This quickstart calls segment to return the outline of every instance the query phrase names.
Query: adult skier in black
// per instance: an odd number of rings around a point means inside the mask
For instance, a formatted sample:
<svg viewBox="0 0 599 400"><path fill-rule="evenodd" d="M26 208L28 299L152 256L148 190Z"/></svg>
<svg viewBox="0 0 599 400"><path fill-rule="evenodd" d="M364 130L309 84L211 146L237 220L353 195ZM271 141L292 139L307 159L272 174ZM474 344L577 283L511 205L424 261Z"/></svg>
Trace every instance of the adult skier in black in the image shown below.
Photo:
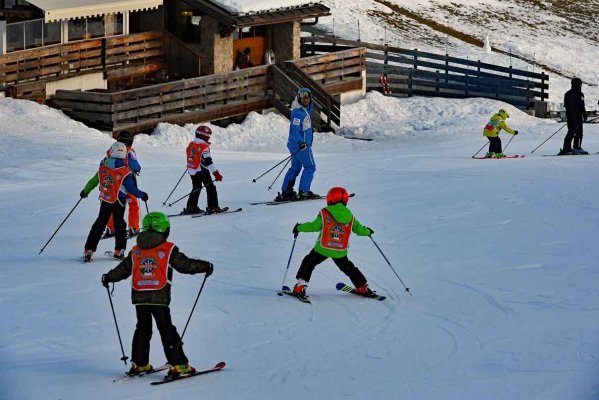
<svg viewBox="0 0 599 400"><path fill-rule="evenodd" d="M560 150L559 155L571 155L588 154L588 152L582 149L581 145L583 136L583 122L587 122L587 113L585 108L584 95L581 90L582 82L581 78L573 78L571 81L571 89L564 94L564 106L566 110L566 115L568 130L564 140L563 148ZM572 139L574 142L572 147Z"/></svg>

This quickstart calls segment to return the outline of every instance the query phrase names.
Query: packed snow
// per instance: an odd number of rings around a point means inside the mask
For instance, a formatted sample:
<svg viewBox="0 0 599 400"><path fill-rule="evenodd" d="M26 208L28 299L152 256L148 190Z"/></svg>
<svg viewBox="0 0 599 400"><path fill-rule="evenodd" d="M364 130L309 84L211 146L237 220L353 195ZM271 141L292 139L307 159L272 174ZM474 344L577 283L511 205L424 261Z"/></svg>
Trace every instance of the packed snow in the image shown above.
<svg viewBox="0 0 599 400"><path fill-rule="evenodd" d="M248 13L254 13L274 10L274 9L299 7L300 6L310 4L310 1L302 0L278 0L274 5L272 0L215 0L213 2L233 13L239 13L243 14Z"/></svg>
<svg viewBox="0 0 599 400"><path fill-rule="evenodd" d="M534 118L506 104L486 99L453 100L424 98L394 99L370 92L365 99L343 108L341 135L318 133L314 145L317 170L312 189L319 194L338 184L357 194L348 204L358 219L375 230L373 237L413 295L409 295L369 238L352 236L349 256L364 273L373 289L388 297L383 303L336 291L335 283L348 280L329 260L317 267L308 289L312 304L277 296L293 243L292 228L296 222L312 220L325 203L319 201L273 206L248 204L273 198L281 180L269 191L279 167L253 184L252 180L289 155L285 147L289 122L276 114L250 114L244 123L223 129L213 125L213 158L224 179L217 187L221 206L244 207L241 213L198 218L172 217L171 238L187 256L213 261L216 271L207 281L184 338L186 352L193 366L205 369L224 359L228 366L221 372L157 387L148 385L162 374L114 384L125 369L107 294L99 277L118 263L102 254L115 246L112 239L103 240L91 265L80 262L84 241L100 207L94 195L82 201L40 256L39 251L79 199L79 194L112 141L107 135L74 122L55 110L26 101L0 98L0 211L3 278L0 284L0 356L0 399L154 399L177 398L229 399L540 399L592 400L599 397L599 312L597 231L599 187L595 182L599 156L545 157L557 153L565 133L564 128L533 153L529 153L564 125L553 121ZM149 209L175 213L183 209L182 201L169 208L161 206L185 168L184 150L196 125L181 127L162 124L152 136L137 135L134 145L143 168L138 187L149 193ZM481 128L500 107L512 114L507 123L521 133L508 143L511 136L502 133L506 153L527 155L517 160L474 160L470 157L486 143ZM204 276L174 274L172 312L174 323L181 334ZM113 302L125 352L128 357L135 320L128 281L115 284ZM302 258L311 250L317 235L300 234L285 283L291 285ZM591 152L599 151L599 125L586 124L583 146ZM157 330L152 339L151 362L157 366L165 362ZM182 197L192 188L186 176L169 201ZM349 140L340 135L368 138L373 141ZM199 206L206 206L203 192Z"/></svg>

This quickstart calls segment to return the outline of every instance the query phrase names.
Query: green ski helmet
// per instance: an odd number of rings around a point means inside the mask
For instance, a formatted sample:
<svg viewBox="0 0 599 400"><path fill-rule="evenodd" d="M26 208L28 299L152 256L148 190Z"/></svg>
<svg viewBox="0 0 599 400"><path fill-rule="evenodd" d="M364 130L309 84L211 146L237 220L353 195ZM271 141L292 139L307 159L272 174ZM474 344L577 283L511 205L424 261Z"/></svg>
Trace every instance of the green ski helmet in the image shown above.
<svg viewBox="0 0 599 400"><path fill-rule="evenodd" d="M510 117L508 113L505 109L500 109L497 114L504 118L505 119L509 118Z"/></svg>
<svg viewBox="0 0 599 400"><path fill-rule="evenodd" d="M144 216L142 224L144 231L152 230L164 234L165 232L167 235L170 230L170 223L169 219L165 213L159 212L150 212Z"/></svg>

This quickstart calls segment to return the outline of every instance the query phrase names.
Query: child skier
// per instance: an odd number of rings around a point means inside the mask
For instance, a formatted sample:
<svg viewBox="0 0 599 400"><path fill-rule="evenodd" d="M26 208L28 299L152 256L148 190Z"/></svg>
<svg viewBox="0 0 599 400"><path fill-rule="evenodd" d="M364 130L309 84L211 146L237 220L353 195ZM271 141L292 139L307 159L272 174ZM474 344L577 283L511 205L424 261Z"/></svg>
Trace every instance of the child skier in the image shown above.
<svg viewBox="0 0 599 400"><path fill-rule="evenodd" d="M351 211L346 207L349 197L348 192L343 187L332 187L326 195L327 207L323 208L314 221L296 224L293 229L293 233L296 238L300 232L320 232L317 242L309 254L304 258L296 275L297 282L293 289L294 295L302 299L306 297L306 289L312 273L315 267L326 259L331 258L338 268L350 278L358 293L370 297L375 293L370 289L364 276L347 257L350 233L353 232L360 236L369 236L374 233L372 229L364 226L353 216Z"/></svg>
<svg viewBox="0 0 599 400"><path fill-rule="evenodd" d="M134 139L134 135L127 131L122 131L116 140L126 145L127 151L127 156L125 159L125 164L130 168L133 173L132 177L135 183L137 184L136 176L140 174L141 167L137 159L136 153L132 146ZM128 210L128 224L127 237L132 237L138 235L140 228L140 209L137 197L129 193L127 198ZM114 221L113 223L112 215L108 222L103 238L111 237L115 235Z"/></svg>
<svg viewBox="0 0 599 400"><path fill-rule="evenodd" d="M202 187L205 186L207 194L207 207L205 213L208 214L217 213L222 211L218 204L218 199L216 187L211 178L210 173L214 175L216 181L221 182L223 178L219 171L216 168L213 162L210 151L210 139L213 131L207 126L201 125L196 129L195 138L188 146L186 150L187 160L187 169L192 181L192 191L188 198L187 204L182 214L194 214L202 212L198 207L198 201Z"/></svg>
<svg viewBox="0 0 599 400"><path fill-rule="evenodd" d="M137 236L137 245L133 247L125 259L113 269L101 277L102 284L106 287L112 282L117 282L132 276L132 304L136 306L137 323L132 342L132 366L128 374L135 375L153 370L152 366L149 362L150 342L152 334L152 316L156 322L167 361L170 367L168 375L174 376L196 372L194 368L190 365L182 347L181 338L171 320L170 308L172 269L184 274L204 273L209 277L213 271L213 266L210 262L188 258L172 243L167 241L170 231L170 223L168 217L160 212L149 212L143 219L143 231Z"/></svg>
<svg viewBox="0 0 599 400"><path fill-rule="evenodd" d="M497 113L492 116L486 126L484 127L483 134L489 141L489 150L485 158L501 158L506 156L502 151L501 139L499 137L499 133L502 129L511 134L518 135L518 131L508 127L505 121L509 116L506 110L500 109Z"/></svg>
<svg viewBox="0 0 599 400"><path fill-rule="evenodd" d="M101 161L98 172L90 179L80 194L80 198L86 198L93 189L99 185L101 205L98 217L92 226L88 235L84 250L84 262L90 262L100 240L110 216L112 216L115 224L115 243L114 258L123 259L126 246L126 237L124 217L125 205L129 192L144 201L148 201L148 195L138 189L131 175L131 169L124 163L128 153L125 144L116 141L109 149L108 156Z"/></svg>

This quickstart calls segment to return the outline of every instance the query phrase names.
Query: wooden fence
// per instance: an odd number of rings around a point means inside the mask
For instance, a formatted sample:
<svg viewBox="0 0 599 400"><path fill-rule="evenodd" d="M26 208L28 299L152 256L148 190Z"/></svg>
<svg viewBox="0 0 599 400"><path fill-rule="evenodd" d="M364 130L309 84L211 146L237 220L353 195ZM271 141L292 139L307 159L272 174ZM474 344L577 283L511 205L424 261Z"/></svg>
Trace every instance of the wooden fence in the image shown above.
<svg viewBox="0 0 599 400"><path fill-rule="evenodd" d="M548 97L548 75L509 67L504 67L461 58L419 51L415 49L406 49L358 41L353 41L330 37L311 37L302 37L302 55L325 54L329 52L363 46L368 49L366 55L367 89L383 92L379 79L381 75L386 76L391 94L395 96L410 96L414 95L463 98L470 97L483 97L501 100L523 109L533 108L534 101L545 101Z"/></svg>
<svg viewBox="0 0 599 400"><path fill-rule="evenodd" d="M104 73L104 77L109 80L113 80L140 75L163 69L164 65L163 32L147 32L137 34L97 39L47 46L42 48L20 51L0 56L0 90L6 90L11 97L39 100L45 100L45 84L48 82L100 71Z"/></svg>
<svg viewBox="0 0 599 400"><path fill-rule="evenodd" d="M57 90L53 103L71 117L97 128L111 131L115 134L123 130L134 132L151 130L160 122L182 124L190 122L215 120L265 109L269 105L267 66L259 66L229 73L193 78L111 93L104 93Z"/></svg>
<svg viewBox="0 0 599 400"><path fill-rule="evenodd" d="M62 109L65 114L90 126L116 133L125 130L133 132L150 131L161 121L178 124L218 120L275 107L285 114L299 87L304 86L310 87L313 92L317 107L317 129L332 129L332 124L340 125L340 103L329 91L329 87L338 93L349 88L361 88L363 84L359 69L364 70L365 49L351 49L322 57L285 63L285 70L273 65L266 65L235 71L229 73L192 78L111 93L106 92L58 90L53 101L54 105ZM346 60L347 66L339 60ZM321 64L314 67L319 59Z"/></svg>

